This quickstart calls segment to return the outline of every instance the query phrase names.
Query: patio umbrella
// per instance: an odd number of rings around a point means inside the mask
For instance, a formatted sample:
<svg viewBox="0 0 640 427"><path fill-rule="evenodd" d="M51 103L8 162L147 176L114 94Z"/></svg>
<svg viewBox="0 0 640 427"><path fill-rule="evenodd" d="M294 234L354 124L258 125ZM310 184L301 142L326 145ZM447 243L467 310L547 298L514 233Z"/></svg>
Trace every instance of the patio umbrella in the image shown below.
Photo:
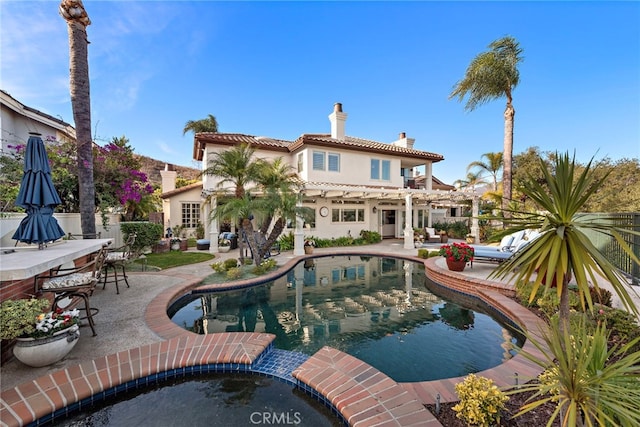
<svg viewBox="0 0 640 427"><path fill-rule="evenodd" d="M39 134L31 134L28 141L25 156L24 174L16 201L16 205L23 207L26 211L27 215L21 222L13 236L15 240L27 243L38 243L40 248L43 248L45 243L54 241L66 235L53 216L54 207L62 202L52 182L48 158L44 144Z"/></svg>

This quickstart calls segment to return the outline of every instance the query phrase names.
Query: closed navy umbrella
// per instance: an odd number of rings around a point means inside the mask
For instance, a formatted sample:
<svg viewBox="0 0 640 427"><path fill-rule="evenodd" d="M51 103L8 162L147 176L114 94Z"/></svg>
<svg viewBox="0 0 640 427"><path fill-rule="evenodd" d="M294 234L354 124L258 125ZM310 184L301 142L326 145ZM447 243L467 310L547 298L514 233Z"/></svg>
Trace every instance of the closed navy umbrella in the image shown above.
<svg viewBox="0 0 640 427"><path fill-rule="evenodd" d="M54 209L61 201L51 179L51 172L45 147L39 134L31 134L28 141L25 156L24 174L16 201L16 205L23 207L26 211L27 215L21 222L13 236L15 240L27 243L38 243L42 249L45 243L54 241L66 235L53 216Z"/></svg>

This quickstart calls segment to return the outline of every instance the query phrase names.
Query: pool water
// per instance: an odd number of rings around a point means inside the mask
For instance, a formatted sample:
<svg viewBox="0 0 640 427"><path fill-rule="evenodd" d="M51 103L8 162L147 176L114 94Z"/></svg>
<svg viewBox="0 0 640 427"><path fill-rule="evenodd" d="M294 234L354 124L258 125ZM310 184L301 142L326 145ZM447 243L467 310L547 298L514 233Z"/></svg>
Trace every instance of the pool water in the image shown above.
<svg viewBox="0 0 640 427"><path fill-rule="evenodd" d="M199 334L244 331L275 333L275 346L281 349L313 354L326 345L350 354L367 363L399 382L425 381L461 376L497 366L513 356L512 344L522 345L523 339L509 327L488 314L491 310L478 302L449 296L445 298L437 294L437 288L428 283L421 263L396 258L353 256L319 257L302 261L278 280L247 288L221 292L194 293L181 298L171 307L168 314L176 324ZM214 275L208 281L215 281Z"/></svg>
<svg viewBox="0 0 640 427"><path fill-rule="evenodd" d="M318 402L291 386L273 379L249 374L207 374L163 383L154 387L122 394L115 403L111 400L108 405L94 406L83 412L56 423L55 425L69 427L90 426L94 427L151 426L237 426L264 425L293 425L327 427L343 426L342 421Z"/></svg>

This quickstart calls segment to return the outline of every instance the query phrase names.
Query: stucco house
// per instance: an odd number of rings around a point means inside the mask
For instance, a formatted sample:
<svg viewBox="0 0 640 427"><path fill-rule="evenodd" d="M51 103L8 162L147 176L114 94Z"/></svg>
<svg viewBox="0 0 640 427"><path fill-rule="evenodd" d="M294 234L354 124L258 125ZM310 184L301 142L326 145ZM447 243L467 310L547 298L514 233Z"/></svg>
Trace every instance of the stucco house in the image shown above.
<svg viewBox="0 0 640 427"><path fill-rule="evenodd" d="M205 169L212 154L242 143L249 144L256 149L256 156L269 160L280 157L297 171L299 178L304 182L303 206L313 209L316 217L304 225L300 219L294 227L295 245L294 253L302 255L304 236L310 235L327 238L351 235L358 236L361 230L378 231L385 238L403 238L406 249L413 247L413 228L431 226L434 204L445 201L449 203L473 198L437 180L435 187L432 175L432 165L445 159L442 155L414 149L414 139L401 132L397 140L388 143L346 136L347 113L343 112L341 103L336 103L329 117L331 132L326 134L304 134L292 141L233 133L197 133L194 138L193 156ZM217 203L216 197L209 197L211 205L203 206L201 215L206 234L212 243L218 240L219 228L217 221L204 220ZM212 195L217 188L217 177L203 175L202 196ZM217 252L217 246L212 244L210 251Z"/></svg>
<svg viewBox="0 0 640 427"><path fill-rule="evenodd" d="M4 90L0 90L0 107L1 150L2 153L11 153L16 145L25 145L29 137L29 133L35 132L41 134L43 139L47 141L55 140L60 141L64 139L74 141L76 137L75 130L71 124L65 122L61 119L52 116L36 109L26 106L14 98Z"/></svg>

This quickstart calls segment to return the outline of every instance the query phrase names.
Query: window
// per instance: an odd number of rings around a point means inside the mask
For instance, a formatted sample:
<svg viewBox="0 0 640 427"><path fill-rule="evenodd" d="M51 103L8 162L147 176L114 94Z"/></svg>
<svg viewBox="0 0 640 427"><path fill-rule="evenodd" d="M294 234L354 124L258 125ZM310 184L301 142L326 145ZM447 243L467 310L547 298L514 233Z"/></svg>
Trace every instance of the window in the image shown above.
<svg viewBox="0 0 640 427"><path fill-rule="evenodd" d="M312 228L312 229L316 227L316 210L314 209L310 212L310 216L305 219L303 219L303 225L302 223L303 228L307 229L308 228ZM295 228L296 224L295 220L290 219L286 219L286 228L291 229Z"/></svg>
<svg viewBox="0 0 640 427"><path fill-rule="evenodd" d="M325 169L325 153L321 151L313 151L313 170L320 170L324 171Z"/></svg>
<svg viewBox="0 0 640 427"><path fill-rule="evenodd" d="M196 228L200 220L200 203L182 203L182 226L186 228Z"/></svg>
<svg viewBox="0 0 640 427"><path fill-rule="evenodd" d="M332 209L332 222L364 222L364 209Z"/></svg>
<svg viewBox="0 0 640 427"><path fill-rule="evenodd" d="M375 179L376 180L380 179L380 160L378 159L371 159L371 179Z"/></svg>
<svg viewBox="0 0 640 427"><path fill-rule="evenodd" d="M340 155L336 153L328 153L328 170L330 171L339 172L340 170Z"/></svg>
<svg viewBox="0 0 640 427"><path fill-rule="evenodd" d="M388 160L382 160L381 164L382 168L382 180L386 181L390 181L390 161Z"/></svg>
<svg viewBox="0 0 640 427"><path fill-rule="evenodd" d="M299 153L297 157L297 168L298 172L303 172L304 166L304 158L303 153Z"/></svg>
<svg viewBox="0 0 640 427"><path fill-rule="evenodd" d="M375 180L379 180L390 181L390 160L371 159L371 179Z"/></svg>

